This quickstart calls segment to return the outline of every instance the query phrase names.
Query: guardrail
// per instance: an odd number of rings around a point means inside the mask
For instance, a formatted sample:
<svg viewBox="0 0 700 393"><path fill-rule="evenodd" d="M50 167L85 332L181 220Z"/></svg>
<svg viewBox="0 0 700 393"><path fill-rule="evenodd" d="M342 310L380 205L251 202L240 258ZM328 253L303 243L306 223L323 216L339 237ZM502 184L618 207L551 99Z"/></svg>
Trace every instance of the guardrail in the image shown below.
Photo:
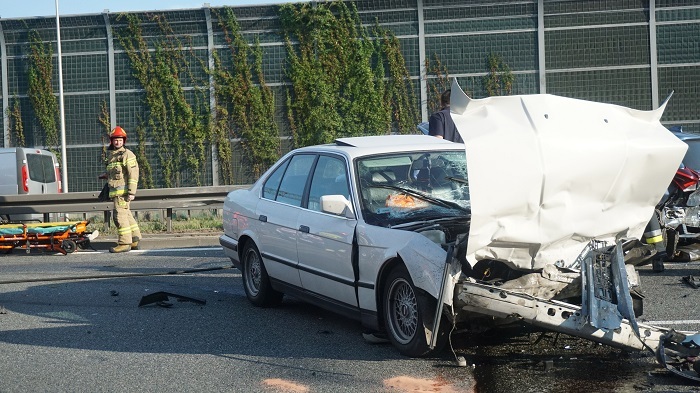
<svg viewBox="0 0 700 393"><path fill-rule="evenodd" d="M233 190L247 188L251 185L231 185L227 186L192 187L155 189L138 189L136 200L132 201L130 206L132 211L147 210L165 210L167 218L167 232L172 231L172 218L174 210L221 209L227 194ZM0 216L10 216L24 214L44 214L44 221L49 221L50 213L82 213L103 212L105 219L105 228L109 225L113 206L112 202L97 202L99 191L93 192L81 192L54 194L24 195L0 195Z"/></svg>

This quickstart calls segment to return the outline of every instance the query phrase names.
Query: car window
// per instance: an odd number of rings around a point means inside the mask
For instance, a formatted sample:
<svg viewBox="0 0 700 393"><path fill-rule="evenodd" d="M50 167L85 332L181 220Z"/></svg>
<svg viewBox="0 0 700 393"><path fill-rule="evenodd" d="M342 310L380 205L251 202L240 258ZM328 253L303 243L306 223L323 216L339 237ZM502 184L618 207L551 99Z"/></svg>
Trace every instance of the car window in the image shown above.
<svg viewBox="0 0 700 393"><path fill-rule="evenodd" d="M442 151L395 153L385 154L363 158L357 161L357 169L362 212L366 222L373 225L391 226L416 220L467 215L470 208L468 179L465 151L461 151Z"/></svg>
<svg viewBox="0 0 700 393"><path fill-rule="evenodd" d="M314 162L317 155L303 154L299 154L292 157L282 178L276 199L277 201L295 206L301 206L305 185Z"/></svg>
<svg viewBox="0 0 700 393"><path fill-rule="evenodd" d="M282 177L288 165L290 160L288 159L275 170L268 178L265 182L263 186L263 198L274 200L276 199Z"/></svg>
<svg viewBox="0 0 700 393"><path fill-rule="evenodd" d="M44 183L52 183L56 181L56 172L52 156L39 154L27 154L27 161L29 172L29 178L33 181Z"/></svg>
<svg viewBox="0 0 700 393"><path fill-rule="evenodd" d="M350 200L345 161L338 158L327 156L320 156L317 163L312 180L309 195L308 209L317 211L321 211L320 201L320 197L324 195L342 195Z"/></svg>

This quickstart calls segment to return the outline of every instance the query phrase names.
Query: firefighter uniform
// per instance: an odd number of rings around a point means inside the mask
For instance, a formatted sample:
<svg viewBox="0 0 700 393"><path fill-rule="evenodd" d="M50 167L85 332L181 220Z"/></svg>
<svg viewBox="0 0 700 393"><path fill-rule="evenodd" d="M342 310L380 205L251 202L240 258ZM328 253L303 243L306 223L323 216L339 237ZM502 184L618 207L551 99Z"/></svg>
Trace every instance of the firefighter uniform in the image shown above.
<svg viewBox="0 0 700 393"><path fill-rule="evenodd" d="M118 237L117 246L110 249L111 252L124 252L137 247L141 236L139 227L130 210L130 201L136 194L139 176L139 169L137 159L133 152L123 146L115 148L113 141L106 158L106 166L110 198L113 202L113 218L118 231ZM116 127L110 135L110 139L119 138L126 140L126 134L121 127Z"/></svg>

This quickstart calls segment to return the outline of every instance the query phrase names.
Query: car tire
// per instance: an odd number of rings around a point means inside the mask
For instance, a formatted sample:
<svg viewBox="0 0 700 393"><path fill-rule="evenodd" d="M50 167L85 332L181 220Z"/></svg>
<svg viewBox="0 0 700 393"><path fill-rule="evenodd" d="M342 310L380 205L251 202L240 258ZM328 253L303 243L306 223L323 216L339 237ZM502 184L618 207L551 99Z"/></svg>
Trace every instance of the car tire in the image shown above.
<svg viewBox="0 0 700 393"><path fill-rule="evenodd" d="M449 334L444 329L445 323L441 324L443 328L439 332L438 342L435 348L431 349L426 341L424 330L423 315L426 302L419 296L408 272L402 264L394 268L390 273L387 279L383 295L383 308L385 328L390 341L402 354L411 357L422 357L438 351L443 347Z"/></svg>
<svg viewBox="0 0 700 393"><path fill-rule="evenodd" d="M283 293L274 290L271 285L270 281L261 256L255 244L251 242L245 246L242 256L242 277L244 290L249 301L254 305L260 307L272 307L280 304L283 298Z"/></svg>

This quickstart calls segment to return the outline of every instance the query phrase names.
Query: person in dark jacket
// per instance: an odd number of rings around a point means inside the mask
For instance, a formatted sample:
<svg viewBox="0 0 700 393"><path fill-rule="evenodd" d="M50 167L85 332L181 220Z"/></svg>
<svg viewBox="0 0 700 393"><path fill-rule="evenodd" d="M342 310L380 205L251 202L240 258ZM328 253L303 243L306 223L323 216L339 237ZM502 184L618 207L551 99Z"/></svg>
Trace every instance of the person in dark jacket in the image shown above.
<svg viewBox="0 0 700 393"><path fill-rule="evenodd" d="M441 94L441 110L432 114L429 120L429 135L449 140L458 143L464 143L450 115L450 102L451 90L449 89Z"/></svg>

